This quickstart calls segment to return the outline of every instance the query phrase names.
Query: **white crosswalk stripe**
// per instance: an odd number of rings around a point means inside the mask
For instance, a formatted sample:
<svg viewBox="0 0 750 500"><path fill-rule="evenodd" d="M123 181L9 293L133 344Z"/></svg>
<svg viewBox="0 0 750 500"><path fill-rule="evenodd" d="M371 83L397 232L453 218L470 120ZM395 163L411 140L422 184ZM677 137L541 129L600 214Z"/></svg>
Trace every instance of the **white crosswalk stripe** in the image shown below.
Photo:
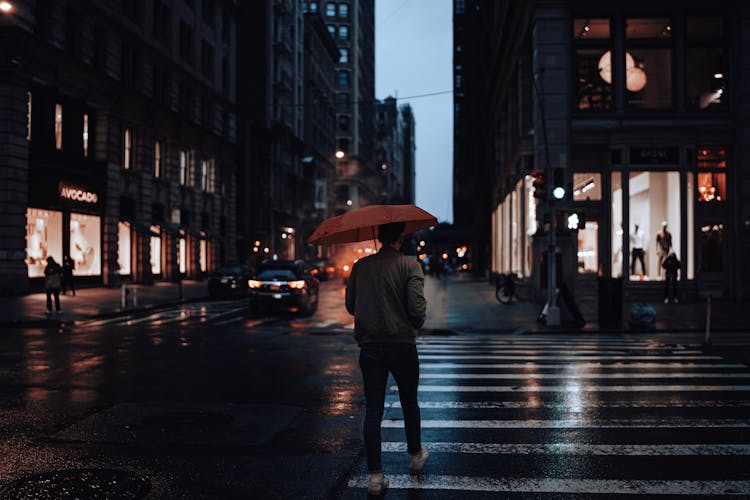
<svg viewBox="0 0 750 500"><path fill-rule="evenodd" d="M732 362L694 346L662 344L636 338L561 335L553 336L508 337L475 335L419 338L420 382L418 390L421 413L422 441L432 453L422 474L410 475L398 386L390 379L381 429L384 471L390 480L390 490L442 490L457 498L471 498L479 492L525 495L633 495L647 498L658 495L750 497L750 477L744 468L750 454L750 389L750 367L744 363ZM346 482L352 492L367 487L367 470L364 458ZM578 457L573 462L558 462L564 456ZM489 459L498 455L506 456L501 461Z"/></svg>
<svg viewBox="0 0 750 500"><path fill-rule="evenodd" d="M139 315L132 313L121 315L111 318L81 321L76 323L76 328L90 328L106 326L126 326L145 325L161 326L184 322L194 322L211 323L217 325L235 322L245 318L247 307L244 301L219 301L185 304Z"/></svg>

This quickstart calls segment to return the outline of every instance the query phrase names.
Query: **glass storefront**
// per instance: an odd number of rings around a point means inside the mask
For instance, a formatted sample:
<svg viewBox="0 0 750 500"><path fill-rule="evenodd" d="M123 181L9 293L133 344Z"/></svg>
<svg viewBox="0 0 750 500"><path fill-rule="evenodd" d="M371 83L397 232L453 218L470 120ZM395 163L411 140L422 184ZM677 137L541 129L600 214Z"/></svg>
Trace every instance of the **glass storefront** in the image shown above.
<svg viewBox="0 0 750 500"><path fill-rule="evenodd" d="M185 237L180 237L179 240L178 255L179 267L179 271L181 274L185 274L187 270L187 243Z"/></svg>
<svg viewBox="0 0 750 500"><path fill-rule="evenodd" d="M47 264L46 260L48 256L52 256L58 263L62 263L63 251L63 235L62 231L63 223L62 212L32 208L27 208L27 237L26 261L29 278L43 277L45 268Z"/></svg>
<svg viewBox="0 0 750 500"><path fill-rule="evenodd" d="M623 236L624 232L623 227L623 201L622 178L621 172L616 171L611 174L611 241L611 277L616 278L622 277L623 273Z"/></svg>
<svg viewBox="0 0 750 500"><path fill-rule="evenodd" d="M100 246L101 238L100 216L72 213L70 215L70 255L75 263L75 273L79 276L97 276L101 275L101 250Z"/></svg>
<svg viewBox="0 0 750 500"><path fill-rule="evenodd" d="M154 234L161 234L159 226L151 226L151 231L153 234L150 238L150 265L152 274L161 274L161 266L162 254L161 250L162 246L161 237Z"/></svg>
<svg viewBox="0 0 750 500"><path fill-rule="evenodd" d="M597 273L599 270L598 264L599 260L598 255L598 245L599 229L597 221L586 221L584 227L578 230L578 249L577 253L578 263L578 273Z"/></svg>
<svg viewBox="0 0 750 500"><path fill-rule="evenodd" d="M207 242L204 238L199 241L199 263L200 271L204 274L207 270Z"/></svg>
<svg viewBox="0 0 750 500"><path fill-rule="evenodd" d="M120 275L131 275L131 228L129 223L125 222L118 222L118 252L117 261Z"/></svg>

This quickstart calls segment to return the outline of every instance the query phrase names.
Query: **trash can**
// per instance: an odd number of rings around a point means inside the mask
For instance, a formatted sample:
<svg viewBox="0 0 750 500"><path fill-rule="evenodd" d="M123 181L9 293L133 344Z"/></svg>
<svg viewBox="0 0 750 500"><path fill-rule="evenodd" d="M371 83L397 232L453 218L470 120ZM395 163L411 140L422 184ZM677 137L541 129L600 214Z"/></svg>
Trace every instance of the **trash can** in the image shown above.
<svg viewBox="0 0 750 500"><path fill-rule="evenodd" d="M622 310L623 306L622 287L622 278L606 278L600 277L598 280L598 316L600 326L617 327L622 327Z"/></svg>

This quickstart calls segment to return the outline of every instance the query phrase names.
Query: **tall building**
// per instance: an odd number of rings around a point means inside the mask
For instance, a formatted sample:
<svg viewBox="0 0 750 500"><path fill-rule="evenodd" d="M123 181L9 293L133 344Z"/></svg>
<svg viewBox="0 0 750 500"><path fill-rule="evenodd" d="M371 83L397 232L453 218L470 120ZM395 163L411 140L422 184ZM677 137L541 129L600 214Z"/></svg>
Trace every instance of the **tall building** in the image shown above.
<svg viewBox="0 0 750 500"><path fill-rule="evenodd" d="M413 111L410 105L407 103L399 106L399 130L401 137L402 158L403 166L403 185L404 199L406 203L415 203L416 197L416 143L415 136L416 122Z"/></svg>
<svg viewBox="0 0 750 500"><path fill-rule="evenodd" d="M0 166L3 220L0 224L0 288L2 293L19 293L41 285L46 258L52 255L59 263L66 255L73 259L79 282L117 286L122 281L149 283L156 279L199 278L225 260L234 259L236 143L235 116L235 2L206 0L191 1L154 0L145 2L31 1L17 0L0 14L0 105L6 126L0 130Z"/></svg>
<svg viewBox="0 0 750 500"><path fill-rule="evenodd" d="M664 273L661 264L668 253L674 251L681 263L679 297L690 301L703 297L750 298L750 266L743 257L750 249L750 190L748 110L750 67L745 34L750 26L750 5L745 1L718 0L709 6L675 1L617 1L604 4L582 1L481 2L455 0L454 19L463 32L455 40L457 97L456 122L457 173L473 158L489 188L493 206L482 218L491 222L492 271L516 271L539 293L546 285L546 269L540 265L547 248L548 198L558 184L562 198L551 203L557 228L558 278L574 291L587 319L596 319L600 295L607 290L621 290L625 300L661 300L664 296ZM457 175L462 200L476 182ZM535 189L532 174L548 188L543 192ZM481 116L475 110L468 102L483 103ZM467 134L468 129L485 130L484 135ZM479 70L490 76L480 82ZM487 47L473 54L470 47Z"/></svg>
<svg viewBox="0 0 750 500"><path fill-rule="evenodd" d="M414 203L414 182L415 178L414 163L415 155L414 132L414 119L411 107L407 104L398 107L396 98L389 97L376 104L376 145L375 158L380 177L380 202L387 204L409 204Z"/></svg>

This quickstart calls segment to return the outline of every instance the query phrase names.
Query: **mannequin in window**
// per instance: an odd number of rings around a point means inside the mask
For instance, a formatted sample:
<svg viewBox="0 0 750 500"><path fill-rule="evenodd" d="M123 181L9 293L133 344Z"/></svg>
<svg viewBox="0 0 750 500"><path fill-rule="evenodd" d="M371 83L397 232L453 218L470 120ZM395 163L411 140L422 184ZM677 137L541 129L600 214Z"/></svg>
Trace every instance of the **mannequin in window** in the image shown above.
<svg viewBox="0 0 750 500"><path fill-rule="evenodd" d="M634 230L630 235L630 240L632 252L631 257L631 270L630 268L631 275L635 275L635 269L636 261L639 260L641 265L641 276L646 274L644 258L644 253L645 237L644 232L640 229L638 224L634 224Z"/></svg>
<svg viewBox="0 0 750 500"><path fill-rule="evenodd" d="M659 265L659 271L660 275L664 272L663 263L669 254L672 247L672 234L667 230L667 221L662 221L661 225L662 229L656 234L656 249Z"/></svg>

